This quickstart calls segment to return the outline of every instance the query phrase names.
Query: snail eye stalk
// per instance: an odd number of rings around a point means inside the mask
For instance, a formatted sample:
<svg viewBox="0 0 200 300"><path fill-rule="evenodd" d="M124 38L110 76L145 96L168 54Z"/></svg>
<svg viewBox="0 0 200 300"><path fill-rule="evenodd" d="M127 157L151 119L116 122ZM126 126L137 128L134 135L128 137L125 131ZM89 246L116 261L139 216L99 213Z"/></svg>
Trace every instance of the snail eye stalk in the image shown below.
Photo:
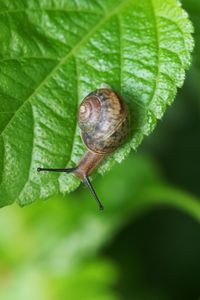
<svg viewBox="0 0 200 300"><path fill-rule="evenodd" d="M84 178L84 182L86 183L90 190L92 194L98 205L100 210L104 210L104 207L100 201L92 185L88 176L85 176Z"/></svg>
<svg viewBox="0 0 200 300"><path fill-rule="evenodd" d="M99 207L100 210L103 210L104 208L104 207L100 201L94 189L88 176L85 176L84 179L84 181L90 190ZM78 168L60 168L62 169L58 168L37 168L38 173L39 172L43 171L54 172L61 172L72 173Z"/></svg>
<svg viewBox="0 0 200 300"><path fill-rule="evenodd" d="M58 172L62 172L71 173L75 171L77 169L75 168L64 168L66 169L62 168L64 169L57 168L53 169L55 168L37 168L38 173L39 172L43 171Z"/></svg>

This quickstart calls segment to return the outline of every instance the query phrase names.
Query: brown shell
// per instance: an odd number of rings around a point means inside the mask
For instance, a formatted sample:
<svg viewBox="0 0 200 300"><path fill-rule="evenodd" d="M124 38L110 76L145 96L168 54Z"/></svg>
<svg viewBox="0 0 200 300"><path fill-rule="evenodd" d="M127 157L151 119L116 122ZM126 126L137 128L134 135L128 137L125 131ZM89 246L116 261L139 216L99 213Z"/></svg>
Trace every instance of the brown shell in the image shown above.
<svg viewBox="0 0 200 300"><path fill-rule="evenodd" d="M123 103L119 97L115 92L110 89L106 88L102 88L96 90L87 96L83 101L80 106L78 121L81 131L81 135L84 142L88 149L96 153L108 153L112 152L122 144L127 136L129 131L129 115L127 106Z"/></svg>

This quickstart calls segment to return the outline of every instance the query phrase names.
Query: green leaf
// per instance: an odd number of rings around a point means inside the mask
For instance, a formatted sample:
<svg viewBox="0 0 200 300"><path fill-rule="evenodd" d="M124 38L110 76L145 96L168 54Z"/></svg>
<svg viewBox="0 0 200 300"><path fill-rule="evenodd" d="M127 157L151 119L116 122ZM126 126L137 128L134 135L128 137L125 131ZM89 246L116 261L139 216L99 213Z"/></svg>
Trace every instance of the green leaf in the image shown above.
<svg viewBox="0 0 200 300"><path fill-rule="evenodd" d="M121 1L114 0L62 1L47 0L35 1L22 1L0 0L1 47L0 52L1 65L0 70L0 164L1 170L0 205L4 206L17 200L21 206L33 201L37 198L46 198L60 192L72 191L80 183L75 177L64 174L37 174L36 170L38 166L58 167L73 166L78 162L85 150L80 138L76 118L79 103L88 93L106 83L119 93L129 105L131 113L131 138L124 146L107 159L97 172L102 173L109 169L116 161L120 162L131 150L137 148L144 135L149 134L155 126L157 119L161 118L167 105L171 103L175 96L177 87L182 85L185 74L184 70L189 67L193 41L191 36L192 26L177 0L149 0L141 1L137 0Z"/></svg>

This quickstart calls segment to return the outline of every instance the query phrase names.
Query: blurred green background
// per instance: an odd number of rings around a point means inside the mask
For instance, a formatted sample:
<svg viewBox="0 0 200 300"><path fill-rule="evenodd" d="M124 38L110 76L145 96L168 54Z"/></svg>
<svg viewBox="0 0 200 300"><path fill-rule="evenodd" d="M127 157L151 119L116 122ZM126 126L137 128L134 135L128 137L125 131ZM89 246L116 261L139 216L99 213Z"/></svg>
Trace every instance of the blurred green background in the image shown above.
<svg viewBox="0 0 200 300"><path fill-rule="evenodd" d="M80 299L113 300L122 299L151 300L200 300L200 107L200 0L184 0L183 4L195 26L195 48L192 67L188 73L184 86L179 92L174 105L168 109L163 120L159 122L153 134L145 139L137 153L133 153L120 165L114 167L110 173L94 181L95 188L107 207L104 213L99 213L87 190L83 186L69 196L53 198L45 202L37 202L23 209L15 205L1 209L0 216L0 299L5 300L60 300L65 299L76 300Z"/></svg>

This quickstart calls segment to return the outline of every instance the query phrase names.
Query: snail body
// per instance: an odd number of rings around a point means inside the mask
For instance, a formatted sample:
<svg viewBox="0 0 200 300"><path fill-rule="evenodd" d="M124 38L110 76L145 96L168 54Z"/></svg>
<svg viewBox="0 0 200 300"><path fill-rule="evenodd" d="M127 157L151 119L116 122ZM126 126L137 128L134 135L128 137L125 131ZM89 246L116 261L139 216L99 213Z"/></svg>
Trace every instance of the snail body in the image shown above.
<svg viewBox="0 0 200 300"><path fill-rule="evenodd" d="M111 153L117 149L121 145L127 137L129 130L129 113L126 105L114 91L109 88L101 88L94 91L84 98L80 105L78 117L78 123L80 130L81 137L87 148L87 151L79 163L77 167L68 169L46 169L38 168L38 171L58 171L72 173L86 183L89 187L100 207L100 209L104 209L98 198L92 186L88 176L97 167L106 155Z"/></svg>
<svg viewBox="0 0 200 300"><path fill-rule="evenodd" d="M83 180L85 173L89 175L99 164L104 157L118 148L123 143L127 136L129 131L129 115L127 107L124 102L122 102L118 95L110 89L106 88L102 88L94 91L84 98L80 106L78 118L78 122L81 132L82 139L88 150L83 158L80 162L74 174Z"/></svg>

